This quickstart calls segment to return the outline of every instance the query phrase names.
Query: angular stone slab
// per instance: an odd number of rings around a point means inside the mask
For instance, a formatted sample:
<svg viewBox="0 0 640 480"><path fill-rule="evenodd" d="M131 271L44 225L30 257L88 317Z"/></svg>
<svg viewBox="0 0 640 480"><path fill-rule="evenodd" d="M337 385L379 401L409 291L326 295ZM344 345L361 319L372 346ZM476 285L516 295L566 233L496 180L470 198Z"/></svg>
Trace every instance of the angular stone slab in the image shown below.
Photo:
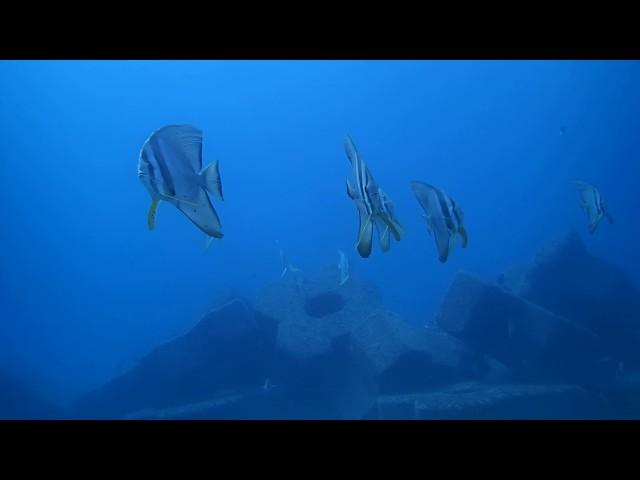
<svg viewBox="0 0 640 480"><path fill-rule="evenodd" d="M390 419L443 420L462 419L466 420L485 419L566 419L593 418L598 410L598 401L586 390L576 385L529 385L512 384L488 386L476 383L464 383L455 385L444 390L430 393L389 396L380 397L375 407L369 414L369 418Z"/></svg>
<svg viewBox="0 0 640 480"><path fill-rule="evenodd" d="M120 418L133 411L152 408L165 408L203 401L222 391L231 389L241 391L263 385L273 365L275 351L276 325L275 321L257 312L245 301L234 300L210 312L192 329L184 335L168 342L148 354L137 366L98 389L82 397L76 402L75 416L94 418Z"/></svg>
<svg viewBox="0 0 640 480"><path fill-rule="evenodd" d="M476 350L487 354L513 369L520 378L530 381L567 381L591 384L595 363L601 357L596 336L585 328L510 293L495 285L489 284L470 274L462 272L456 276L442 304L436 320L438 326Z"/></svg>
<svg viewBox="0 0 640 480"><path fill-rule="evenodd" d="M498 280L504 288L542 307L588 328L597 335L604 351L613 358L624 361L627 366L640 367L640 293L632 281L623 271L592 255L588 252L579 234L572 232L549 243L540 250L529 265L510 268Z"/></svg>
<svg viewBox="0 0 640 480"><path fill-rule="evenodd" d="M426 329L412 326L384 308L379 291L370 283L353 277L340 287L337 267L325 269L317 275L309 276L303 282L287 279L267 285L259 293L256 303L256 309L278 320L277 348L293 364L304 365L307 361L312 365L318 359L327 358L335 340L341 338L361 354L364 363L368 363L373 370L373 377L381 392L396 392L413 391L452 382L464 377L470 354L461 342L437 329ZM280 380L284 382L291 372L287 370ZM307 374L301 368L299 375L306 378ZM318 360L326 364L329 360Z"/></svg>

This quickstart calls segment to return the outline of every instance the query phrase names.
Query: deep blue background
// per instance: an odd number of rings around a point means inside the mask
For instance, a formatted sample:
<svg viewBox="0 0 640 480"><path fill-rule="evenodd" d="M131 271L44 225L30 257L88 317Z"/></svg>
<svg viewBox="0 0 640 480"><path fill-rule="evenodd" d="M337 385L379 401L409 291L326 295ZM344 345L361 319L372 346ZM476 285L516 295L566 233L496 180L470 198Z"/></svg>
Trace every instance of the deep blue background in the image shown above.
<svg viewBox="0 0 640 480"><path fill-rule="evenodd" d="M0 254L0 361L3 368L33 383L52 400L63 402L100 384L162 342L186 330L232 289L248 295L280 274L277 239L293 263L310 272L338 260L337 248L349 254L354 274L377 282L387 307L419 326L431 321L456 271L465 269L493 279L507 266L528 261L542 244L568 230L578 229L592 252L623 268L639 283L638 218L640 67L639 62L543 61L192 61L0 61ZM215 201L226 237L204 252L204 235L170 204L160 204L155 232L145 226L149 197L136 175L139 148L154 128L175 123L191 123L204 131L204 163L219 159L226 201ZM356 208L346 195L345 181L352 173L341 143L349 131L380 185L392 198L407 235L383 255L376 242L371 258L359 259L354 249L357 231ZM438 185L454 197L464 210L470 242L467 250L456 247L447 264L440 264L408 182L413 178ZM586 217L579 207L574 178L596 184L609 203L616 225L603 224L594 237L586 234Z"/></svg>

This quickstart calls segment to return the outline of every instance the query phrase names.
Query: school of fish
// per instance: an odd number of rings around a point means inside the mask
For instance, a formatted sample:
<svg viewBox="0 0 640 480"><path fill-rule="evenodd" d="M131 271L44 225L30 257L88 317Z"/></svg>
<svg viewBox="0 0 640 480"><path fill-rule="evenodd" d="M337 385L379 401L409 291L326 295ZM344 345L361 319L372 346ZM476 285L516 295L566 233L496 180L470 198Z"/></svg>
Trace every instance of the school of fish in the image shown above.
<svg viewBox="0 0 640 480"><path fill-rule="evenodd" d="M206 235L206 247L214 238L223 239L222 224L209 196L223 200L222 182L217 160L203 169L202 152L203 135L202 131L190 125L168 125L152 132L141 148L138 163L138 176L150 195L151 201L147 217L148 229L154 229L157 210L161 200L172 204ZM344 148L352 169L353 179L345 181L347 196L352 200L357 210L359 224L355 249L362 258L371 256L375 228L382 252L390 251L392 237L399 242L406 231L395 214L394 204L376 181L350 136L346 134L344 140ZM434 238L438 260L443 263L447 261L459 236L462 248L467 248L468 240L463 211L454 199L442 189L422 181L412 180L410 186L420 207L429 233ZM580 205L587 215L589 233L593 235L604 217L613 225L613 219L609 212L608 205L597 188L583 181L574 181L580 196ZM345 254L339 250L340 286L349 279L349 263ZM288 273L297 274L302 271L289 263L281 248L280 255L283 268L281 278ZM560 132L564 135L567 127L563 127Z"/></svg>

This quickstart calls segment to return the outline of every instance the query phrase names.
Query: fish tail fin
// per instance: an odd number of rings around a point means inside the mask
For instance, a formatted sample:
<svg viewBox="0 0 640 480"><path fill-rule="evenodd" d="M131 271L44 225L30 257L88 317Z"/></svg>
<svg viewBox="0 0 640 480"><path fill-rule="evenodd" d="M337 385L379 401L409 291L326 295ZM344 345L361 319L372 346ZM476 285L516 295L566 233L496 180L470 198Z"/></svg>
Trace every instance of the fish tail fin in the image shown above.
<svg viewBox="0 0 640 480"><path fill-rule="evenodd" d="M468 243L468 235L466 230L464 226L460 226L458 230L459 235L460 234L462 241L462 248L466 248Z"/></svg>
<svg viewBox="0 0 640 480"><path fill-rule="evenodd" d="M210 193L221 200L224 200L223 196L221 176L219 170L219 164L217 160L207 167L201 172L203 179L204 188Z"/></svg>
<svg viewBox="0 0 640 480"><path fill-rule="evenodd" d="M153 230L155 227L155 221L156 215L160 200L158 199L153 199L148 211L147 221L148 227L149 230Z"/></svg>

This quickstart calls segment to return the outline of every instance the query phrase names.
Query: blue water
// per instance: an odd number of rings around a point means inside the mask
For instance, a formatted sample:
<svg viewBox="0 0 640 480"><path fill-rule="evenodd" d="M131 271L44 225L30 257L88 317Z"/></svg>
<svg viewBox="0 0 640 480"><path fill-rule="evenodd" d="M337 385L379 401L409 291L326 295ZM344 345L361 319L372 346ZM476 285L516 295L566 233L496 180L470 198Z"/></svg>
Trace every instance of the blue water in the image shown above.
<svg viewBox="0 0 640 480"><path fill-rule="evenodd" d="M63 404L112 378L161 343L185 331L231 290L250 296L262 285L279 277L281 269L277 240L293 263L309 272L337 262L339 248L349 255L354 274L378 284L386 307L414 325L430 324L456 272L466 269L490 280L511 265L526 262L543 243L571 229L579 231L591 252L624 270L638 284L640 280L637 213L640 146L640 63L619 61L0 61L0 233L0 363L3 369L25 380L49 400ZM147 136L161 125L191 123L204 131L204 164L219 160L226 201L214 201L226 236L204 251L204 235L170 204L160 204L155 231L147 230L148 194L136 175L138 153ZM392 200L407 234L384 255L375 243L371 258L361 259L355 251L357 212L344 187L352 172L341 143L348 131L376 178ZM447 264L440 263L408 181L415 179L441 186L462 206L469 238L468 249L455 248ZM589 236L573 183L576 178L598 185L617 223L601 225L596 235Z"/></svg>

